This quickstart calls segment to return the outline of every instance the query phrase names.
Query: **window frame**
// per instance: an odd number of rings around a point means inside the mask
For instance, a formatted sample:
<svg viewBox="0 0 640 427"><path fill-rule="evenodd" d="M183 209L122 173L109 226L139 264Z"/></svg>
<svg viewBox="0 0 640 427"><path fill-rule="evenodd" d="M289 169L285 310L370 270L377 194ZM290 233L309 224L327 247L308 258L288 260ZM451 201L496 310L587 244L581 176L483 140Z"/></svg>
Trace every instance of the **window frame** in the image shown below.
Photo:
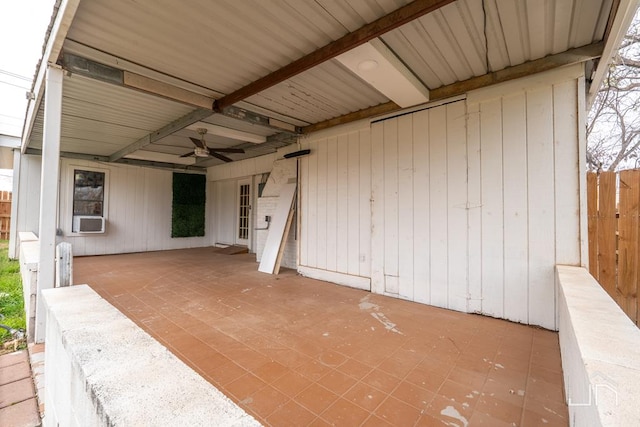
<svg viewBox="0 0 640 427"><path fill-rule="evenodd" d="M64 229L68 230L69 236L81 236L85 237L88 235L73 230L74 216L87 216L102 217L107 221L108 217L109 205L110 170L92 166L93 165L69 164L67 173L68 179L65 189L69 192L66 198L69 206L64 210L68 213L64 217L65 225ZM75 171L80 171L104 173L102 211L102 215L74 215L75 189ZM90 234L93 236L105 235L108 233L100 233Z"/></svg>

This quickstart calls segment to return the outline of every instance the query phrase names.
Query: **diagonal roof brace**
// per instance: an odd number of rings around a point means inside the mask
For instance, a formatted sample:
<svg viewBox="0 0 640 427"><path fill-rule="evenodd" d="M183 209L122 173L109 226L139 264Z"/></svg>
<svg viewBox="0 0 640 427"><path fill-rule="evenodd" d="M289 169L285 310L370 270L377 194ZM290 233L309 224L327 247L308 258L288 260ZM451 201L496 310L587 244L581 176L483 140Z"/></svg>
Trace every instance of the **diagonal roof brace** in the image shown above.
<svg viewBox="0 0 640 427"><path fill-rule="evenodd" d="M150 144L174 133L207 117L208 117L213 113L209 110L201 109L197 109L157 130L141 138L129 145L117 151L110 156L108 161L113 162L117 161L125 156L145 147Z"/></svg>
<svg viewBox="0 0 640 427"><path fill-rule="evenodd" d="M202 173L206 173L206 169L202 168L197 165L187 165L155 161L135 159L122 158L113 163L125 164L134 166L151 167L163 169L186 171L190 171ZM102 162L110 162L109 156L87 154L72 152L61 152L59 157L66 158ZM24 153L42 156L42 150L35 148L27 148Z"/></svg>
<svg viewBox="0 0 640 427"><path fill-rule="evenodd" d="M62 58L62 66L65 71L118 86L130 88L197 107L198 109L155 131L143 137L109 156L109 161L114 162L150 144L208 117L214 113L211 109L214 99L204 95L163 82L97 62L80 56L65 52ZM273 129L289 135L294 135L302 133L300 127L245 109L233 106L228 106L220 114L255 125Z"/></svg>

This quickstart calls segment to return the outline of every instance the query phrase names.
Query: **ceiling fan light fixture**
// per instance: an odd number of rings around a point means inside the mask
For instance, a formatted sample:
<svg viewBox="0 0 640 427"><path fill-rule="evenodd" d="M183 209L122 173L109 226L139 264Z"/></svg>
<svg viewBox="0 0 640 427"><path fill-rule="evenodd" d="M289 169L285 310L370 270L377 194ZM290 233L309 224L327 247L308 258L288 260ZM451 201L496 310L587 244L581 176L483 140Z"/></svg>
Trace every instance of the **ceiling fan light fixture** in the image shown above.
<svg viewBox="0 0 640 427"><path fill-rule="evenodd" d="M209 157L209 152L207 148L195 147L194 150L194 155L197 157Z"/></svg>

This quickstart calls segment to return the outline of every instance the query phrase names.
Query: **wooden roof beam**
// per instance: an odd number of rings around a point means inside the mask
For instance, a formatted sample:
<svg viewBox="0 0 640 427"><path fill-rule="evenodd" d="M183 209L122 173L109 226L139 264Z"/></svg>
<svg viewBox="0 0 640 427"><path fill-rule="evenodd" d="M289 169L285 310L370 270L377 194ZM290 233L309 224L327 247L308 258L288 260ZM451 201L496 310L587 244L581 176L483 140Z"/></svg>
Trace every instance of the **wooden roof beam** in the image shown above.
<svg viewBox="0 0 640 427"><path fill-rule="evenodd" d="M414 1L356 30L277 70L215 101L214 106L214 111L220 111L227 107L265 90L337 56L369 41L418 18L441 8L455 0L414 0Z"/></svg>
<svg viewBox="0 0 640 427"><path fill-rule="evenodd" d="M470 91L534 74L586 61L601 57L605 43L599 42L535 60L494 72L430 90L430 102L462 95ZM391 113L402 109L393 102L388 102L331 119L306 126L302 128L302 133L307 134L335 126L371 117Z"/></svg>

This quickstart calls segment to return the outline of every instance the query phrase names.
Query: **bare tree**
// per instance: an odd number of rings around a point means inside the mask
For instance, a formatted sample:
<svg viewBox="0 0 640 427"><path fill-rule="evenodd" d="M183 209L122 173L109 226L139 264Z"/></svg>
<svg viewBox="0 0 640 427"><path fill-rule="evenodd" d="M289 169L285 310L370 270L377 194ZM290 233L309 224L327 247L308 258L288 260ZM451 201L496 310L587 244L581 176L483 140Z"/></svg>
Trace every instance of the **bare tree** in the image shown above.
<svg viewBox="0 0 640 427"><path fill-rule="evenodd" d="M640 167L640 16L637 14L618 52L609 68L607 76L597 94L588 116L587 131L587 161L589 169L595 171L607 170L612 171L628 168L635 168Z"/></svg>

